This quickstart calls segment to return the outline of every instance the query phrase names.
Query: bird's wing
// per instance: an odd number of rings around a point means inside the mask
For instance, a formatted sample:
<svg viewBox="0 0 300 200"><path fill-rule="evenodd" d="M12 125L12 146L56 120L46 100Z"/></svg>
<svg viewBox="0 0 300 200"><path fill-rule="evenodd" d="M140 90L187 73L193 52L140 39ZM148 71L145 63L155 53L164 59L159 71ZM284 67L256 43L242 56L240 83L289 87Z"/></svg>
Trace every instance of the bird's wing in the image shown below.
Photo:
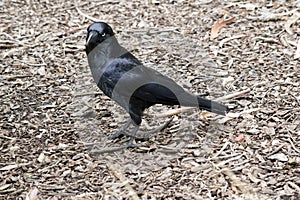
<svg viewBox="0 0 300 200"><path fill-rule="evenodd" d="M117 93L121 96L128 96L129 98L132 96L141 100L146 101L150 103L157 103L168 104L172 105L178 102L176 95L180 95L185 92L182 87L181 87L175 82L173 80L150 68L141 65L133 68L125 73L119 81L115 88Z"/></svg>

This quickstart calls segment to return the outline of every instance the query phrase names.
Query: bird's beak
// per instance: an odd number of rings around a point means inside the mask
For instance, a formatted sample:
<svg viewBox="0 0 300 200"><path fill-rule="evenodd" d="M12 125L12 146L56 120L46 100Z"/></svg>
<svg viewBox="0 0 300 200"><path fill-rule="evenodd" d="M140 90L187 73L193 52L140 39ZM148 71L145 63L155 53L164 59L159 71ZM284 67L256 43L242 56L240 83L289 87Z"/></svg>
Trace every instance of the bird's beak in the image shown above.
<svg viewBox="0 0 300 200"><path fill-rule="evenodd" d="M95 31L90 31L87 38L86 42L86 46L88 44L91 39L97 35L97 32Z"/></svg>

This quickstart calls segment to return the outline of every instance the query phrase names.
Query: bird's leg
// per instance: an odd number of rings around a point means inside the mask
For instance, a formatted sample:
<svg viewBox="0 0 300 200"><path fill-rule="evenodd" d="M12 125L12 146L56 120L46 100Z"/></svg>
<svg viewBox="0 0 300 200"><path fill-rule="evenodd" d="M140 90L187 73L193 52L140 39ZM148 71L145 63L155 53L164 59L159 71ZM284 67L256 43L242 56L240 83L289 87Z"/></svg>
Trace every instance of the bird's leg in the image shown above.
<svg viewBox="0 0 300 200"><path fill-rule="evenodd" d="M144 133L150 135L154 133L159 132L163 130L171 123L174 118L174 117L171 118L162 125L150 131Z"/></svg>
<svg viewBox="0 0 300 200"><path fill-rule="evenodd" d="M134 127L135 126L131 134L127 136L131 137L130 138L130 139L126 145L125 146L130 148L134 147L138 147L141 145L135 144L133 143L133 139L136 138L136 133L137 133L139 129L139 125L135 125L134 123Z"/></svg>
<svg viewBox="0 0 300 200"><path fill-rule="evenodd" d="M119 137L123 135L131 137L130 138L130 139L126 145L125 143L125 147L130 148L134 147L138 147L139 145L133 143L133 139L137 136L135 136L139 128L139 125L135 125L134 123L134 127L135 126L132 132L133 133L127 133L126 130L130 125L132 122L132 121L130 118L123 127L115 133L108 137L108 139L114 139Z"/></svg>
<svg viewBox="0 0 300 200"><path fill-rule="evenodd" d="M124 126L115 133L109 136L108 135L108 139L114 139L119 137L123 135L128 135L126 132L126 130L130 125L132 123L131 119L129 119Z"/></svg>
<svg viewBox="0 0 300 200"><path fill-rule="evenodd" d="M135 138L137 140L148 140L150 135L161 131L165 129L172 121L174 117L173 117L171 118L166 122L162 125L154 129L143 133L143 136L136 136L136 131L135 134L133 130L133 132L134 134L129 135L126 133L123 134L132 138Z"/></svg>
<svg viewBox="0 0 300 200"><path fill-rule="evenodd" d="M139 125L135 125L134 122L133 124L131 119L129 119L126 123L120 130L108 137L108 139L114 139L119 137L122 135L124 135L130 137L130 139L128 143L127 142L126 147L137 147L138 145L133 143L133 139L142 140L148 140L150 135L163 130L164 129L172 122L173 118L173 117L166 122L162 125L150 131L144 132L143 136L136 136L136 132L137 133L139 129ZM132 132L130 133L126 132L126 129L130 126L131 122L134 126L134 128Z"/></svg>

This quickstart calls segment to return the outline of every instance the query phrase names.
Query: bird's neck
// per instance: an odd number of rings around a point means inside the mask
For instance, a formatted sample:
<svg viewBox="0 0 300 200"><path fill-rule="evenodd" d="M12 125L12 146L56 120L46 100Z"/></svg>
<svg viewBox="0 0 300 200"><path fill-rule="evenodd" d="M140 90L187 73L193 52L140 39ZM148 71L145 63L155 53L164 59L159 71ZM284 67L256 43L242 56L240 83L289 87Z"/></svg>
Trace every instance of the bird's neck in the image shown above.
<svg viewBox="0 0 300 200"><path fill-rule="evenodd" d="M94 54L102 54L104 53L107 58L110 59L117 58L127 53L127 50L120 45L115 37L116 36L113 36L100 43L91 43L87 46L86 47L86 51L87 55Z"/></svg>
<svg viewBox="0 0 300 200"><path fill-rule="evenodd" d="M114 35L112 38L111 36L112 41L111 39L110 44L107 49L107 56L112 59L121 57L123 55L128 52L127 51L127 50L120 45Z"/></svg>
<svg viewBox="0 0 300 200"><path fill-rule="evenodd" d="M119 44L117 40L114 36L113 36L99 44L95 46L92 50L88 52L88 60L91 71L94 79L97 84L100 79L100 78L104 72L107 65L109 65L113 59L118 58L127 53L127 50L120 45Z"/></svg>

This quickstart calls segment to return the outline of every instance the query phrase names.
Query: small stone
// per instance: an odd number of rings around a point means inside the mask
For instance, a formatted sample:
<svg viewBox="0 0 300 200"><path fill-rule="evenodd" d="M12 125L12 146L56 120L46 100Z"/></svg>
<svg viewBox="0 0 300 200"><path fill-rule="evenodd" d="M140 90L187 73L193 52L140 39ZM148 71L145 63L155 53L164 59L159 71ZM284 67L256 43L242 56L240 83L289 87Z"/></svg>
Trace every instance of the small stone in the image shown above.
<svg viewBox="0 0 300 200"><path fill-rule="evenodd" d="M59 142L58 149L64 149L68 147L68 145L66 144L60 143Z"/></svg>
<svg viewBox="0 0 300 200"><path fill-rule="evenodd" d="M45 158L45 154L42 152L39 156L37 160L39 160L37 161L41 163L44 162Z"/></svg>
<svg viewBox="0 0 300 200"><path fill-rule="evenodd" d="M193 151L193 155L196 157L200 156L201 155L201 151L197 149L198 150Z"/></svg>
<svg viewBox="0 0 300 200"><path fill-rule="evenodd" d="M248 129L247 133L253 134L257 134L261 131L259 130L254 128L249 130Z"/></svg>
<svg viewBox="0 0 300 200"><path fill-rule="evenodd" d="M288 160L288 158L285 154L281 153L277 153L279 154L274 154L268 157L269 159L274 160L278 160L282 162L287 162Z"/></svg>
<svg viewBox="0 0 300 200"><path fill-rule="evenodd" d="M46 71L44 66L41 67L37 70L38 74L42 75L43 77L46 73Z"/></svg>
<svg viewBox="0 0 300 200"><path fill-rule="evenodd" d="M118 126L118 123L113 122L109 124L109 127L113 127L111 128L116 127Z"/></svg>

